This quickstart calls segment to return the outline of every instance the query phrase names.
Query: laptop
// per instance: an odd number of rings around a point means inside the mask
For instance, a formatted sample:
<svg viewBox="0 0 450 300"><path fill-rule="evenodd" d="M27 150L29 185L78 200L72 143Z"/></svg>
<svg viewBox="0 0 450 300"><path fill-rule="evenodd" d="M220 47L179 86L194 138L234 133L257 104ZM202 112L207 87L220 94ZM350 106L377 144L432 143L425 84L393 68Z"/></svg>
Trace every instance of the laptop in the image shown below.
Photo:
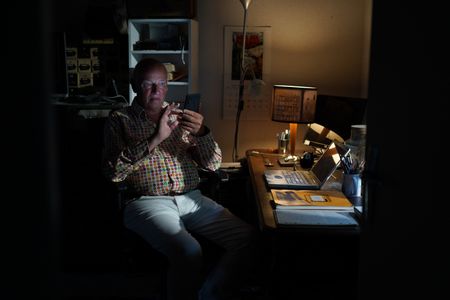
<svg viewBox="0 0 450 300"><path fill-rule="evenodd" d="M341 157L345 156L349 153L350 149L341 147L332 142L319 159L310 170L268 169L265 169L264 176L269 188L278 189L301 189L308 190L320 189L323 185L337 168L341 160Z"/></svg>

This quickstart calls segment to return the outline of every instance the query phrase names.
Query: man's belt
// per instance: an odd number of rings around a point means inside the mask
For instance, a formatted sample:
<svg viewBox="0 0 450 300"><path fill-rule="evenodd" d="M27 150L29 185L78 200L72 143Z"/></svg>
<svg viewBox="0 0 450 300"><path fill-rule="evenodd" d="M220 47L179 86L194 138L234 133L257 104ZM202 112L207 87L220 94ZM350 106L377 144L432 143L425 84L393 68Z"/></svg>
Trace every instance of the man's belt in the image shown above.
<svg viewBox="0 0 450 300"><path fill-rule="evenodd" d="M186 194L188 192L179 192L171 191L163 195L166 196L178 196Z"/></svg>

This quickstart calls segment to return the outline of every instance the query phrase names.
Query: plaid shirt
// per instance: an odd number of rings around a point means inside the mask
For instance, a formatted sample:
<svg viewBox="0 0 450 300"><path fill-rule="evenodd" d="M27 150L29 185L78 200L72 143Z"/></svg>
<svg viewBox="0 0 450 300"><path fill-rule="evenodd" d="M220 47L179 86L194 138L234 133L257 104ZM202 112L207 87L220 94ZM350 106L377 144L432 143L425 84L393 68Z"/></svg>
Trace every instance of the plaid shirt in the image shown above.
<svg viewBox="0 0 450 300"><path fill-rule="evenodd" d="M178 127L174 130L170 136L150 152L148 148L148 138L155 133L157 125L146 117L144 109L134 100L131 106L112 112L105 126L105 135L103 157L103 167L105 175L113 182L120 182L125 181L139 195L163 195L171 193L184 193L196 188L199 183L198 166L213 171L219 168L222 157L221 151L218 145L214 140L208 129L204 136L197 137ZM164 102L164 106L169 105Z"/></svg>

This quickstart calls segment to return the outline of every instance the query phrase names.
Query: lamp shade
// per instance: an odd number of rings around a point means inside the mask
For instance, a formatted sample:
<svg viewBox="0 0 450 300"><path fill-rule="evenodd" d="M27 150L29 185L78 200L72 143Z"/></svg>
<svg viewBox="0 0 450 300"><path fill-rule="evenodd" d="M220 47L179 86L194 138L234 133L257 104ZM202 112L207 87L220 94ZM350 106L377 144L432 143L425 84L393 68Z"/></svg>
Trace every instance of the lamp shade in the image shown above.
<svg viewBox="0 0 450 300"><path fill-rule="evenodd" d="M317 94L317 88L304 86L282 85L273 85L272 104L272 121L292 123L313 123L315 118Z"/></svg>
<svg viewBox="0 0 450 300"><path fill-rule="evenodd" d="M240 0L240 1L242 4L245 10L247 10L250 5L252 1L253 0Z"/></svg>

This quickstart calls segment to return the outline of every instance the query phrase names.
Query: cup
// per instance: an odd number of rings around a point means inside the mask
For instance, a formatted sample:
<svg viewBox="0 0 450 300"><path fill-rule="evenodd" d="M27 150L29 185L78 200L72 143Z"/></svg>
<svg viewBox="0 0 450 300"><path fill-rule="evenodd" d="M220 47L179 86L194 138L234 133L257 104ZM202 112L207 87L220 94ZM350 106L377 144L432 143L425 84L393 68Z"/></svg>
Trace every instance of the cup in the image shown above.
<svg viewBox="0 0 450 300"><path fill-rule="evenodd" d="M288 149L289 139L284 139L278 138L278 153L281 154L286 154Z"/></svg>
<svg viewBox="0 0 450 300"><path fill-rule="evenodd" d="M361 192L362 184L361 175L358 173L354 174L343 174L342 192L352 201L355 206L360 205L361 199Z"/></svg>
<svg viewBox="0 0 450 300"><path fill-rule="evenodd" d="M304 152L304 153L300 159L300 164L303 169L308 169L312 167L314 163L314 154L311 152Z"/></svg>

